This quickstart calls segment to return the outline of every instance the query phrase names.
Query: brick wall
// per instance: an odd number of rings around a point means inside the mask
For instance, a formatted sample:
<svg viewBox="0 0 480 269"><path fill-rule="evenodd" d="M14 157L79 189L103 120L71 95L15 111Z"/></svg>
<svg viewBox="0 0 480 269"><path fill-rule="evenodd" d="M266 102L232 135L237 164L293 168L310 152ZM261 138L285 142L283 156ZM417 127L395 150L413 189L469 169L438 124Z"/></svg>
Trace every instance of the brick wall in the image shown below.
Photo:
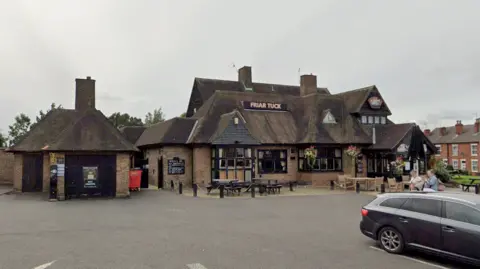
<svg viewBox="0 0 480 269"><path fill-rule="evenodd" d="M453 166L453 160L458 160L458 169L461 169L461 161L465 159L466 165L466 170L470 171L473 174L479 174L480 170L474 173L471 168L471 160L476 160L480 162L479 155L480 157L479 151L477 154L477 156L472 156L471 151L471 143L458 143L458 156L453 156L452 144L440 144L440 154L434 156L437 160L441 160L448 159L448 164ZM477 150L480 151L480 146L477 142Z"/></svg>
<svg viewBox="0 0 480 269"><path fill-rule="evenodd" d="M341 172L299 172L298 174L298 178L299 182L307 183L310 184L315 187L329 187L330 185L330 181L333 180L337 180L339 174L344 174Z"/></svg>
<svg viewBox="0 0 480 269"><path fill-rule="evenodd" d="M116 157L116 197L127 197L130 195L129 188L129 180L130 160L130 155L128 154L117 154Z"/></svg>
<svg viewBox="0 0 480 269"><path fill-rule="evenodd" d="M50 157L48 153L44 153L42 163L43 161L43 188L43 192L49 192L50 184Z"/></svg>
<svg viewBox="0 0 480 269"><path fill-rule="evenodd" d="M18 153L15 153L14 156L14 167L13 184L13 188L15 192L21 192L22 190L22 186L23 166L23 155Z"/></svg>
<svg viewBox="0 0 480 269"><path fill-rule="evenodd" d="M5 152L4 149L0 149L0 184L6 184L11 185L13 184L14 170L14 157L13 153Z"/></svg>
<svg viewBox="0 0 480 269"><path fill-rule="evenodd" d="M194 177L195 183L200 186L204 186L210 183L211 179L211 147L199 147L193 149L193 155Z"/></svg>
<svg viewBox="0 0 480 269"><path fill-rule="evenodd" d="M162 151L161 147L156 149L151 149L147 150L145 154L146 156L144 157L148 158L148 180L150 185L158 186L158 170L159 172L158 165L158 161L162 155Z"/></svg>
<svg viewBox="0 0 480 269"><path fill-rule="evenodd" d="M65 200L65 177L63 176L58 176L57 179L57 196L58 200ZM63 153L55 153L57 159L60 158L66 159L65 158L65 154ZM49 154L45 154L48 156L49 156Z"/></svg>
<svg viewBox="0 0 480 269"><path fill-rule="evenodd" d="M287 150L287 173L268 174L261 174L262 179L273 180L278 180L280 184L280 182L285 182L298 180L297 179L298 164L297 151L295 147L295 153L291 153L292 147L278 146L262 146L260 147L256 147L252 150L254 150L254 155L256 159L255 165L256 177L259 177L260 173L258 166L258 150ZM291 161L290 157L295 157L295 159Z"/></svg>

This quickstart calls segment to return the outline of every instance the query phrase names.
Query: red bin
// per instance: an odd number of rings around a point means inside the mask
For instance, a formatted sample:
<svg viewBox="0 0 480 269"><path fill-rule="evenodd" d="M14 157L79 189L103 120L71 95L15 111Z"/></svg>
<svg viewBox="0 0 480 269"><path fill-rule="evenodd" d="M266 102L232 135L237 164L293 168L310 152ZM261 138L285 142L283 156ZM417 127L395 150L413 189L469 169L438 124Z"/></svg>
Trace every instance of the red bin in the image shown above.
<svg viewBox="0 0 480 269"><path fill-rule="evenodd" d="M129 187L130 191L138 191L140 190L141 182L142 170L138 169L139 170L130 170L129 173Z"/></svg>

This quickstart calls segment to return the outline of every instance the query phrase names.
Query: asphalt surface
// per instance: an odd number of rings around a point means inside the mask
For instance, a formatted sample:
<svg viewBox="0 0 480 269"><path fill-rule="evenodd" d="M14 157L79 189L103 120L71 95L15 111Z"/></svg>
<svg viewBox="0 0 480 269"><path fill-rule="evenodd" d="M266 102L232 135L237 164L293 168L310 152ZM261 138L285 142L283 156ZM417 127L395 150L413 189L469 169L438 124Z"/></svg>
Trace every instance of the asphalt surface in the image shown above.
<svg viewBox="0 0 480 269"><path fill-rule="evenodd" d="M318 196L214 199L186 197L163 191L144 191L129 199L110 199L76 200L64 202L47 202L39 195L0 195L0 269L30 269L54 261L48 269L94 268L105 269L174 269L195 268L193 264L197 264L197 268L220 269L274 268L303 269L315 268L338 269L354 268L377 269L411 269L436 268L430 263L443 264L444 268L461 268L461 265L447 263L434 257L414 255L415 260L396 255L390 255L373 248L376 244L359 232L360 208L375 197L359 194L335 194Z"/></svg>

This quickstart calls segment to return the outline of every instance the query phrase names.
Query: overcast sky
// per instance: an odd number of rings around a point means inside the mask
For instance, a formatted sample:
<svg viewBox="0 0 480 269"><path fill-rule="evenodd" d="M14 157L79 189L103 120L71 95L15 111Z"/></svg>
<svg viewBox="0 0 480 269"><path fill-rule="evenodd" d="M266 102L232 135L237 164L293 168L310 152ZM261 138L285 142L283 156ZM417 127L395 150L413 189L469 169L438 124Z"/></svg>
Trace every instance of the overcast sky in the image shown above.
<svg viewBox="0 0 480 269"><path fill-rule="evenodd" d="M237 74L232 64L238 68L244 65L252 65L254 81L299 85L299 72L317 74L318 86L327 87L334 93L376 84L393 114L391 119L400 122L416 120L420 124L428 119L431 127L449 124L460 118L465 123L474 122L480 98L480 0L299 0L295 1L261 0L162 0L68 0L36 0L26 1L0 0L0 87L2 104L0 108L0 128L5 134L15 115L23 112L34 118L40 109L46 110L52 101L70 109L74 104L74 78L90 76L97 80L97 107L107 115L119 111L143 118L146 112L162 106L168 118L180 115L186 108L194 77L204 77L237 80Z"/></svg>

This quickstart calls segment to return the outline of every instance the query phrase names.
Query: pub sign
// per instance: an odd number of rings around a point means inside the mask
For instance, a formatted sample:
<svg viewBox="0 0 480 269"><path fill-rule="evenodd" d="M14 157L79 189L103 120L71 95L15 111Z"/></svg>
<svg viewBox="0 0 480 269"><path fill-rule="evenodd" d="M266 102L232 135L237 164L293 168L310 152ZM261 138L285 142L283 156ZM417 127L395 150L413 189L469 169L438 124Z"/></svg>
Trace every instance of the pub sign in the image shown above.
<svg viewBox="0 0 480 269"><path fill-rule="evenodd" d="M376 96L374 96L369 98L368 97L368 102L369 106L373 109L380 109L383 103L383 100Z"/></svg>
<svg viewBox="0 0 480 269"><path fill-rule="evenodd" d="M248 101L242 101L244 109L254 110L258 110L277 111L286 111L287 109L287 104L278 103L270 102L266 102Z"/></svg>

